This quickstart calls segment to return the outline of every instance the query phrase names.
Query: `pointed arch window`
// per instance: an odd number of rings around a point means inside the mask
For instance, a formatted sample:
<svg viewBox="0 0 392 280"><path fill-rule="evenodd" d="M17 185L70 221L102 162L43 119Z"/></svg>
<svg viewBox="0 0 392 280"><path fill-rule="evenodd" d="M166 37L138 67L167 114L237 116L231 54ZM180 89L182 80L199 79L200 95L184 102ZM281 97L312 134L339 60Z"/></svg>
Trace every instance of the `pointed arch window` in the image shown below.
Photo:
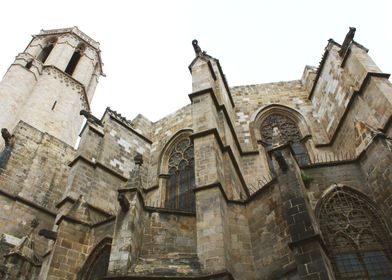
<svg viewBox="0 0 392 280"><path fill-rule="evenodd" d="M184 138L176 143L176 144L170 152L168 164L168 176L166 194L166 208L194 211L195 207L195 199L193 190L195 185L194 156L193 142L188 138Z"/></svg>
<svg viewBox="0 0 392 280"><path fill-rule="evenodd" d="M284 141L289 142L294 152L294 154L300 166L309 164L309 157L305 145L301 141L302 137L300 131L298 127L292 120L285 116L280 114L275 113L268 116L262 123L260 129L262 140L269 150L272 148L272 136L274 127L277 127L281 133Z"/></svg>
<svg viewBox="0 0 392 280"><path fill-rule="evenodd" d="M389 232L376 207L363 195L347 187L340 186L331 191L323 200L320 206L319 215L320 226L327 248L330 259L334 267L336 279L392 279L392 265L391 237Z"/></svg>
<svg viewBox="0 0 392 280"><path fill-rule="evenodd" d="M112 238L104 238L92 251L79 272L77 276L77 280L89 280L100 279L106 276L107 274L109 263L111 248Z"/></svg>

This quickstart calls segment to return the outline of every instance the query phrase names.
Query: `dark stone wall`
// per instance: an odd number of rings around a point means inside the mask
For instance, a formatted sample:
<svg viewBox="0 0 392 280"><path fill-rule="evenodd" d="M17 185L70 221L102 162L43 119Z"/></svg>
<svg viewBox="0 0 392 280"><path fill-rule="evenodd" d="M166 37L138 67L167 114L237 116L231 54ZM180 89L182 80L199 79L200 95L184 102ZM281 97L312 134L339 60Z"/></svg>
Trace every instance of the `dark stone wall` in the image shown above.
<svg viewBox="0 0 392 280"><path fill-rule="evenodd" d="M369 195L383 211L388 223L392 226L392 153L387 146L386 140L380 137L377 137L361 159L360 163L360 167L364 174L367 189L365 193Z"/></svg>
<svg viewBox="0 0 392 280"><path fill-rule="evenodd" d="M152 212L147 212L144 221L145 228L143 236L143 248L141 252L141 256L146 258L164 256L170 253L183 253L196 254L196 222L194 216L184 216L166 213Z"/></svg>
<svg viewBox="0 0 392 280"><path fill-rule="evenodd" d="M288 234L287 223L284 218L281 206L282 201L279 192L279 186L275 184L266 189L254 199L248 203L246 207L250 232L256 279L269 279L273 276L282 278L284 274L297 270L294 264L294 257L293 253L287 245L290 241L290 237Z"/></svg>

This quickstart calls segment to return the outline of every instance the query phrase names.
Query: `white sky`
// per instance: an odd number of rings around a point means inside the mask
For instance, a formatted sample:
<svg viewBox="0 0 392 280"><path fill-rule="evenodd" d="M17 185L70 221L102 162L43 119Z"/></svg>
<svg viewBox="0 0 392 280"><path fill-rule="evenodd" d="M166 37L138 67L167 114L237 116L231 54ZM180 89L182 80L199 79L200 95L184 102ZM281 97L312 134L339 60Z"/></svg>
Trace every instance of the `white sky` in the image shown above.
<svg viewBox="0 0 392 280"><path fill-rule="evenodd" d="M33 34L38 34L40 30L77 26L88 35L101 43L102 56L106 77L101 77L92 105L92 111L99 118L108 105L130 119L141 113L153 122L189 103L188 95L191 91L191 76L187 67L194 57L191 41L196 38L204 51L219 59L230 86L300 79L305 65L317 66L329 38L342 43L350 25L357 28L355 40L370 49L369 54L384 72L392 73L392 5L392 1L366 1L356 0L312 1L290 0L220 1L216 0L202 1L162 1L107 1L91 0L43 1L14 0L2 2L0 14L1 43L0 62L0 76L4 74L16 55L24 50Z"/></svg>

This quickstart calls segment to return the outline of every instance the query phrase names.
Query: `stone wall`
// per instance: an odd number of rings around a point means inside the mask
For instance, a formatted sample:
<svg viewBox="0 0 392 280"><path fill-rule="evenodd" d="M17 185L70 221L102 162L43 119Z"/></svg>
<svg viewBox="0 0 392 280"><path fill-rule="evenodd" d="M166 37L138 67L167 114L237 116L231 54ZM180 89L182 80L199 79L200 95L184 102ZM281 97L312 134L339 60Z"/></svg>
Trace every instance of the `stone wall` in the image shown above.
<svg viewBox="0 0 392 280"><path fill-rule="evenodd" d="M367 194L378 204L391 226L392 222L392 188L391 190L392 182L392 157L391 146L388 147L386 140L380 137L375 139L373 143L369 148L361 159L360 164L361 171L363 172L364 180L369 188L364 192Z"/></svg>
<svg viewBox="0 0 392 280"><path fill-rule="evenodd" d="M23 198L53 211L57 202L61 199L69 172L68 164L74 156L75 152L73 148L61 141L32 127L21 121L14 131L15 141L11 156L6 165L0 177L0 189L8 193L19 196Z"/></svg>
<svg viewBox="0 0 392 280"><path fill-rule="evenodd" d="M294 264L294 255L287 245L290 240L287 230L287 225L283 218L283 214L281 208L281 199L278 190L279 186L275 185L271 185L250 201L246 207L249 225L249 230L251 238L251 245L254 262L256 279L269 279L270 275L276 275L276 277L281 277L285 274L297 270Z"/></svg>
<svg viewBox="0 0 392 280"><path fill-rule="evenodd" d="M196 223L194 215L189 216L173 213L152 212L148 211L144 218L144 223L143 246L140 257L145 258L157 258L177 253L196 254Z"/></svg>
<svg viewBox="0 0 392 280"><path fill-rule="evenodd" d="M66 221L64 219L57 229L58 235L55 243L51 252L51 257L46 261L50 261L47 274L42 269L40 277L43 279L53 280L68 279L76 279L78 273L92 248L92 242L89 227L80 223L75 223L72 221Z"/></svg>
<svg viewBox="0 0 392 280"><path fill-rule="evenodd" d="M346 163L334 163L310 167L303 170L304 174L312 178L312 182L310 184L307 189L306 195L310 202L313 208L315 208L317 203L322 196L323 192L328 188L335 185L340 184L348 186L359 190L369 195L368 185L362 172L361 168L358 163L354 162L348 162Z"/></svg>
<svg viewBox="0 0 392 280"><path fill-rule="evenodd" d="M50 135L41 132L21 121L14 130L15 142L11 155L0 175L0 192L1 208L0 225L1 233L10 234L20 238L26 235L30 230L30 222L36 217L39 222L39 227L34 233L34 237L36 244L36 250L39 255L43 254L47 248L47 240L42 237L37 237L38 229L45 228L52 229L57 210L56 205L61 199L64 192L69 171L68 163L74 156L75 152L73 148Z"/></svg>

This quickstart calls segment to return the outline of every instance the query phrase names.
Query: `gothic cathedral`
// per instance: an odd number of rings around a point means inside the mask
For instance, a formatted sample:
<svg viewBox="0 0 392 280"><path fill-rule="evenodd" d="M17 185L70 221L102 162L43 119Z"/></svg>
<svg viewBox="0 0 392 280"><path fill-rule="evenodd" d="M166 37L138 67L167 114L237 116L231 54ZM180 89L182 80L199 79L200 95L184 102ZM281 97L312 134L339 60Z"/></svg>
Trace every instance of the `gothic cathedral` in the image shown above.
<svg viewBox="0 0 392 280"><path fill-rule="evenodd" d="M213 279L217 280L372 279L385 280L392 279L392 89L388 74L382 72L369 56L366 48L354 40L355 28L351 28L342 44L329 40L318 67L306 66L301 79L285 82L230 87L218 60L204 52L195 39L192 43L196 55L188 67L192 77L192 91L189 95L190 103L155 123L140 115L130 121L108 107L100 119L91 114L90 104L103 69L99 43L75 28L42 30L15 59L0 83L0 125L2 136L0 146L0 279L107 279ZM73 149L80 133L79 148Z"/></svg>

